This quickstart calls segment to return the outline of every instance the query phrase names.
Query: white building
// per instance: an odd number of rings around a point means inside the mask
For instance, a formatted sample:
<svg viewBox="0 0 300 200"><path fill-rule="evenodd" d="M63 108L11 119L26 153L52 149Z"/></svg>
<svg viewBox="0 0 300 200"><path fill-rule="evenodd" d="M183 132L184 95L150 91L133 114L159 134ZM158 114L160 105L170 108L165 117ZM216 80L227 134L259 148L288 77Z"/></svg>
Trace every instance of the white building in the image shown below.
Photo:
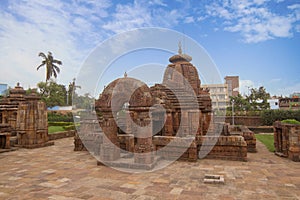
<svg viewBox="0 0 300 200"><path fill-rule="evenodd" d="M226 111L226 107L229 105L229 101L230 99L228 93L228 85L226 84L209 84L205 85L200 85L205 89L209 89L210 96L212 101L212 107L214 111Z"/></svg>
<svg viewBox="0 0 300 200"><path fill-rule="evenodd" d="M279 99L268 99L267 101L269 104L270 105L270 109L274 110L275 109L279 109Z"/></svg>

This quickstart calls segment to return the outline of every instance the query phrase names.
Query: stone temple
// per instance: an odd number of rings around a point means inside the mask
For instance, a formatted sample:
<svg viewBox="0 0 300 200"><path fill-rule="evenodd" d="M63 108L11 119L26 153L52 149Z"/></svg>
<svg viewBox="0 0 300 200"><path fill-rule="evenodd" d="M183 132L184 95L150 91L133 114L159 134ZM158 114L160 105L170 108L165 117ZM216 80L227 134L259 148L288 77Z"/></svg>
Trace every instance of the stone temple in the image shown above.
<svg viewBox="0 0 300 200"><path fill-rule="evenodd" d="M18 83L16 87L10 90L8 96L0 100L0 152L8 150L12 147L33 148L48 146L54 144L54 142L49 141L48 134L48 127L47 108L45 104L38 95L34 89L30 94L26 94L26 92Z"/></svg>
<svg viewBox="0 0 300 200"><path fill-rule="evenodd" d="M247 150L255 153L255 141L254 134L245 127L233 127L224 123L213 123L212 107L209 91L202 88L197 69L191 62L193 57L182 53L180 45L178 54L169 58L170 63L165 70L162 83L149 87L141 81L130 77L125 73L124 77L114 80L103 90L95 104L97 116L97 121L102 129L95 128L95 120L83 117L79 133L75 138L75 150L83 150L85 146L100 158L99 164L103 163L118 167L141 168L152 168L161 159L195 161L200 158L211 158L247 161ZM122 162L127 159L131 159L131 162Z"/></svg>

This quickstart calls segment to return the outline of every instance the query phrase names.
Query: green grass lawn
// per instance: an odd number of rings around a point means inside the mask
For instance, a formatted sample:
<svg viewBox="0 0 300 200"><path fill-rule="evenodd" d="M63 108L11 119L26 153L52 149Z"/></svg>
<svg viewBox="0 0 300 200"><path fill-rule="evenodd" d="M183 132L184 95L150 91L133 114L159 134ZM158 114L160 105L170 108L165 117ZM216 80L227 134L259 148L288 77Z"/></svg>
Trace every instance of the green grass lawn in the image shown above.
<svg viewBox="0 0 300 200"><path fill-rule="evenodd" d="M49 126L48 129L48 133L51 134L57 132L65 131L66 130L62 127L64 126Z"/></svg>
<svg viewBox="0 0 300 200"><path fill-rule="evenodd" d="M274 139L273 134L255 134L256 139L263 143L267 148L270 152L274 152L275 150L274 143Z"/></svg>

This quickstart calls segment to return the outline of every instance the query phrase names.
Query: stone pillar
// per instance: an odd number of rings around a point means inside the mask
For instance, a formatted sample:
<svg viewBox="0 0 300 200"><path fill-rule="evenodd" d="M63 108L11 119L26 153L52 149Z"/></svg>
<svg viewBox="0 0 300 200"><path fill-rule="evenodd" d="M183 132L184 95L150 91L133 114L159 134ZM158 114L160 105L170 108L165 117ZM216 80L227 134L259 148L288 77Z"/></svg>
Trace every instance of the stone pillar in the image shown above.
<svg viewBox="0 0 300 200"><path fill-rule="evenodd" d="M189 156L188 154L188 159L189 161L193 161L193 162L197 161L198 157L198 154L197 145L195 141L193 141L188 150Z"/></svg>
<svg viewBox="0 0 300 200"><path fill-rule="evenodd" d="M167 112L166 114L165 129L165 136L173 136L174 133L173 128L173 121L172 114L171 112Z"/></svg>
<svg viewBox="0 0 300 200"><path fill-rule="evenodd" d="M110 112L103 112L104 119L100 122L100 125L105 135L103 138L103 143L100 148L100 157L102 161L112 161L116 160L120 158L120 144L118 140L117 133L118 130L116 122L113 117L112 113Z"/></svg>
<svg viewBox="0 0 300 200"><path fill-rule="evenodd" d="M132 114L133 118L133 120L135 123L133 126L133 133L135 137L135 142L136 140L134 151L134 162L140 164L152 164L154 160L152 138L152 124L151 119L147 110L135 108Z"/></svg>
<svg viewBox="0 0 300 200"><path fill-rule="evenodd" d="M125 130L126 134L130 134L131 136L132 132L132 121L130 115L130 113L127 109L126 112L126 132Z"/></svg>
<svg viewBox="0 0 300 200"><path fill-rule="evenodd" d="M135 144L134 155L134 161L135 163L144 164L152 164L154 160L153 152L152 139L151 137L147 138L139 138L137 139L137 143Z"/></svg>
<svg viewBox="0 0 300 200"><path fill-rule="evenodd" d="M211 117L211 113L209 112L204 112L202 116L204 117L202 118L203 124L203 135L206 135L208 131L210 125Z"/></svg>
<svg viewBox="0 0 300 200"><path fill-rule="evenodd" d="M46 106L44 102L39 101L40 99L34 91L33 93L25 97L27 99L20 103L18 108L17 119L17 125L16 130L18 134L18 146L26 148L34 148L52 145L55 143L53 142L49 142L48 133L47 111Z"/></svg>
<svg viewBox="0 0 300 200"><path fill-rule="evenodd" d="M189 135L190 133L189 120L188 122L189 116L188 114L190 113L186 110L181 110L180 128L178 132L178 136L181 137L183 137Z"/></svg>

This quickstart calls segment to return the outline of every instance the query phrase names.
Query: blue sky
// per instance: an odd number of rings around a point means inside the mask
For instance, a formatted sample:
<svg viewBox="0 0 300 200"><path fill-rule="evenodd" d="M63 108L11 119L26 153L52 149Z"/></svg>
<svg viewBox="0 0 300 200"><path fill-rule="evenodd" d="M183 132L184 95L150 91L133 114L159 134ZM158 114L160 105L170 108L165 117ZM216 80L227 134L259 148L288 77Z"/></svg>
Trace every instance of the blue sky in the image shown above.
<svg viewBox="0 0 300 200"><path fill-rule="evenodd" d="M0 64L1 68L0 83L7 83L12 87L19 81L25 88L35 87L36 83L44 79L44 71L35 71L42 59L37 56L39 52L52 52L56 58L62 60L63 64L57 82L67 85L76 76L89 53L100 43L118 33L137 28L146 27L159 27L172 29L183 33L197 41L209 54L217 66L222 77L229 75L240 75L241 93L247 93L247 86L254 87L264 86L273 95L288 95L293 92L300 92L300 60L299 56L300 48L300 0L290 0L221 0L217 1L201 0L176 0L172 1L162 0L119 1L101 0L73 0L59 1L33 0L29 1L15 0L0 0ZM168 58L161 58L161 63L168 64ZM174 41L175 49L178 41ZM186 52L188 52L188 46L185 46ZM198 66L199 72L202 69Z"/></svg>

